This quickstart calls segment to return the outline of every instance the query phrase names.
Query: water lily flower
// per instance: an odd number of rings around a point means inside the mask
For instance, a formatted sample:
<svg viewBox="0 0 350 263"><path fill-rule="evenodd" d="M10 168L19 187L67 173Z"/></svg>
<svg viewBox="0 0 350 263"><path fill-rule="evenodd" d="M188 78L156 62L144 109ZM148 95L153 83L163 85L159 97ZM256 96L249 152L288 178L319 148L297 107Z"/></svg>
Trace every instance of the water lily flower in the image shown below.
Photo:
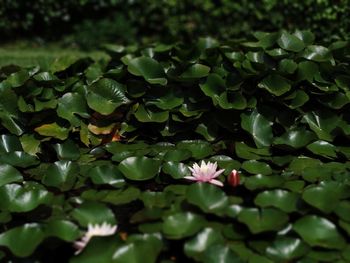
<svg viewBox="0 0 350 263"><path fill-rule="evenodd" d="M100 225L98 224L92 225L94 224L88 224L88 230L84 235L79 241L74 242L74 246L77 250L74 255L81 253L88 243L93 236L108 236L112 235L116 232L117 228L117 225L112 225L105 222Z"/></svg>
<svg viewBox="0 0 350 263"><path fill-rule="evenodd" d="M200 166L196 163L191 167L189 168L192 173L192 176L185 176L186 179L199 182L206 182L222 187L223 183L221 181L214 179L217 177L223 172L224 172L224 169L223 169L216 171L217 169L217 163L212 163L208 161L207 165L204 161L202 161Z"/></svg>
<svg viewBox="0 0 350 263"><path fill-rule="evenodd" d="M240 179L238 171L234 169L229 175L227 179L229 184L234 187L238 186L240 182Z"/></svg>

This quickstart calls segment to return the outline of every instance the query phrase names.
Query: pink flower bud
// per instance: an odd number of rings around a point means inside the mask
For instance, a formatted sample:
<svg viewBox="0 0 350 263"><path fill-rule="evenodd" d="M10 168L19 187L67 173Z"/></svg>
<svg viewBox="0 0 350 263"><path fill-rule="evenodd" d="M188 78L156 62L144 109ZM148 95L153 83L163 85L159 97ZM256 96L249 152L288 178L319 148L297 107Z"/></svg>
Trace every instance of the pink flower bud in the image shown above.
<svg viewBox="0 0 350 263"><path fill-rule="evenodd" d="M229 184L233 187L235 187L239 185L240 181L240 179L238 171L234 169L229 175L227 179Z"/></svg>

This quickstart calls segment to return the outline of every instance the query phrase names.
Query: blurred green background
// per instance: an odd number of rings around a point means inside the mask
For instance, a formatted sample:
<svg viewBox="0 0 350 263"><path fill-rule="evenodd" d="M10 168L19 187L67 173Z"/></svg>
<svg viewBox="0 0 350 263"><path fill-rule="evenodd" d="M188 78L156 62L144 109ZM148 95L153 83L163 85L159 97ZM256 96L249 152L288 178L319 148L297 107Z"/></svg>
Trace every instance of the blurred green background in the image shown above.
<svg viewBox="0 0 350 263"><path fill-rule="evenodd" d="M274 31L285 29L292 31L296 29L307 29L313 31L316 36L316 42L325 43L338 39L349 39L350 33L349 27L350 23L350 0L189 0L67 0L63 1L51 0L24 1L14 0L0 0L0 65L12 63L23 65L29 65L36 63L43 65L49 64L52 60L61 55L78 56L91 55L98 59L98 53L90 51L99 49L103 43L115 43L128 45L136 43L140 45L152 42L160 42L167 43L180 41L191 42L202 36L209 36L222 40L247 38L254 31Z"/></svg>

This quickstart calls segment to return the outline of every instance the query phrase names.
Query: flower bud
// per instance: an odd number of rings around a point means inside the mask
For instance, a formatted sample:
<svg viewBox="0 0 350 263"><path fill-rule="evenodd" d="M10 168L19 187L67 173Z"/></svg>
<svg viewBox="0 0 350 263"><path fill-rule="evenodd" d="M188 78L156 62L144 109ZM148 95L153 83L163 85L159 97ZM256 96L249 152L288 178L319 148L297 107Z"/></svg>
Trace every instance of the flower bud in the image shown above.
<svg viewBox="0 0 350 263"><path fill-rule="evenodd" d="M233 187L235 187L239 185L240 181L239 175L238 171L234 169L229 175L227 179L229 184Z"/></svg>

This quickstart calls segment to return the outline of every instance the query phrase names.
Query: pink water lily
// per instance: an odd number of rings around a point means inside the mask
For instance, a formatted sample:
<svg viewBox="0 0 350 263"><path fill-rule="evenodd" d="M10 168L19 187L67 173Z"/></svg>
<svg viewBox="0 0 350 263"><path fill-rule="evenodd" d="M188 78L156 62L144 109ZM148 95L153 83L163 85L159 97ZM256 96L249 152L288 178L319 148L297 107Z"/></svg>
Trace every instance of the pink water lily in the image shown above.
<svg viewBox="0 0 350 263"><path fill-rule="evenodd" d="M217 178L223 171L224 173L224 169L223 169L216 171L217 169L217 163L212 163L208 161L207 165L204 161L202 161L200 167L197 163L193 164L193 166L189 168L192 173L192 176L185 176L186 179L199 182L206 182L222 187L223 183L221 181L214 179Z"/></svg>
<svg viewBox="0 0 350 263"><path fill-rule="evenodd" d="M105 222L100 225L96 224L97 225L89 224L88 225L88 230L84 235L79 241L74 242L74 246L77 250L76 249L75 255L81 253L88 243L93 236L107 236L112 235L116 232L117 228L116 224L114 226Z"/></svg>

